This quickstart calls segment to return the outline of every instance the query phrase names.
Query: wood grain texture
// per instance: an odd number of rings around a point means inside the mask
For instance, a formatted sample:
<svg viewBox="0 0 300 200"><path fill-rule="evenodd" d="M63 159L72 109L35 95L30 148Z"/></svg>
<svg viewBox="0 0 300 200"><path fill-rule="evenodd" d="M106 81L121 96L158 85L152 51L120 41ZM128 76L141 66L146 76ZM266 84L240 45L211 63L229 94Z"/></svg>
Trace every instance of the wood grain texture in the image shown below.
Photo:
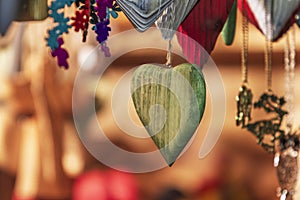
<svg viewBox="0 0 300 200"><path fill-rule="evenodd" d="M135 72L133 76L131 85L132 97L138 116L139 114L140 119L156 145L160 150L167 163L171 166L176 160L192 137L198 126L204 113L206 97L206 89L204 77L196 65L188 64L181 64L174 68L165 68L158 65L150 64L146 64L139 67Z"/></svg>

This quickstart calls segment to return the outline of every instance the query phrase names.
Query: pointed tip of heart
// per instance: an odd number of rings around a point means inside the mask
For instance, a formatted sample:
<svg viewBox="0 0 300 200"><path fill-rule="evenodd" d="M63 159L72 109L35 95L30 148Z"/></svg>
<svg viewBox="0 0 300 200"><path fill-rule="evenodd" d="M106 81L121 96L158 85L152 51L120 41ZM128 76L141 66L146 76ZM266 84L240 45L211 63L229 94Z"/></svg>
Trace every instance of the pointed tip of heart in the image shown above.
<svg viewBox="0 0 300 200"><path fill-rule="evenodd" d="M182 153L182 150L178 151L167 151L163 148L162 150L161 148L161 154L163 158L168 166L169 167L173 167L173 166L178 159L180 158L180 154Z"/></svg>
<svg viewBox="0 0 300 200"><path fill-rule="evenodd" d="M162 151L164 149L159 149L161 150L161 154L166 163L169 167L172 167L179 157L179 154L178 153L174 154L174 152L170 152Z"/></svg>
<svg viewBox="0 0 300 200"><path fill-rule="evenodd" d="M168 163L168 166L171 167L172 167L175 162L175 161L171 163Z"/></svg>

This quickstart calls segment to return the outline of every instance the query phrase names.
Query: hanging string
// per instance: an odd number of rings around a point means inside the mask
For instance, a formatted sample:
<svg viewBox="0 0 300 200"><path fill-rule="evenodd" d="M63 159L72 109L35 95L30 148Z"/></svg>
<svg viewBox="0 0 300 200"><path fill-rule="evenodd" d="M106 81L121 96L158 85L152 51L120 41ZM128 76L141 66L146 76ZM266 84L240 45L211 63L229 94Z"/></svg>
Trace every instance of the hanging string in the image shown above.
<svg viewBox="0 0 300 200"><path fill-rule="evenodd" d="M272 45L272 14L273 0L264 0L266 10L265 19L265 25L266 29L265 36L265 75L266 85L267 91L263 93L260 97L258 101L254 102L254 109L263 109L267 114L273 117L248 123L246 126L247 130L254 134L258 138L257 143L261 146L267 151L271 153L275 153L275 144L279 139L283 138L285 131L281 129L281 125L284 117L287 113L283 108L285 103L285 99L276 95L272 93L272 50L273 52Z"/></svg>
<svg viewBox="0 0 300 200"><path fill-rule="evenodd" d="M295 49L295 29L296 28L292 27L290 33L287 33L286 41L284 51L285 58L284 56L285 70L285 97L287 104L287 110L289 114L287 115L286 122L286 133L292 132L291 131L294 119L294 96L295 96L294 92L295 72L294 73L295 67L295 58L296 54Z"/></svg>
<svg viewBox="0 0 300 200"><path fill-rule="evenodd" d="M272 27L272 23L273 16L272 18L273 13L272 9L273 5L273 1L267 0L264 1L266 10L265 19L266 28L265 45L266 43L265 50L265 68L266 80L266 84L267 92L271 92L272 90L272 56L273 50L272 43L271 39L270 39L273 33Z"/></svg>
<svg viewBox="0 0 300 200"><path fill-rule="evenodd" d="M172 49L172 45L171 40L172 39L168 40L168 49L166 60L167 58L166 66L167 68L171 68L172 66L172 51L171 53Z"/></svg>
<svg viewBox="0 0 300 200"><path fill-rule="evenodd" d="M265 65L266 81L267 91L270 92L272 91L272 60L272 54L273 50L272 45L272 41L269 41L267 38L266 41L266 46L265 61Z"/></svg>
<svg viewBox="0 0 300 200"><path fill-rule="evenodd" d="M242 125L242 128L246 128L250 120L251 122L251 118L252 102L253 96L251 90L248 86L248 38L249 40L248 32L249 34L248 25L248 15L245 8L245 0L243 0L242 3L243 20L242 21L242 44L243 42L241 53L241 59L242 81L242 86L240 87L238 95L236 96L237 106L237 113L235 118L237 127L238 126Z"/></svg>
<svg viewBox="0 0 300 200"><path fill-rule="evenodd" d="M241 56L242 64L242 78L243 84L247 84L248 82L248 44L249 36L248 14L249 13L245 12L245 0L243 0L242 5L243 15L244 13L242 20L242 52Z"/></svg>

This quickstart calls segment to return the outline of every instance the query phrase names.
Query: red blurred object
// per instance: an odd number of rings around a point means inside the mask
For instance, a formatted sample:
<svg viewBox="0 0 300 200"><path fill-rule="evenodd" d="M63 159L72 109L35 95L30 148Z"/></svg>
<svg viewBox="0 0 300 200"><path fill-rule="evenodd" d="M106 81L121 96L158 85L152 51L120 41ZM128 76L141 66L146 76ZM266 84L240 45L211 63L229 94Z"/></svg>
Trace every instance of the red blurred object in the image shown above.
<svg viewBox="0 0 300 200"><path fill-rule="evenodd" d="M180 44L182 46L183 52L187 57L189 62L195 63L201 66L206 62L209 55L214 48L217 39L228 17L230 11L232 7L234 0L200 0L188 16L179 27L178 31L184 34L177 34L177 37ZM206 51L205 53L194 41L194 40L198 42Z"/></svg>
<svg viewBox="0 0 300 200"><path fill-rule="evenodd" d="M253 24L256 28L262 32L254 15L254 14L248 4L246 0L238 0L238 6L239 10L244 14L242 15L248 16L248 18L249 22ZM300 12L300 5L299 7L292 15L290 19L283 29L282 30L278 36L279 37L274 38L273 42L274 41L276 41L282 37L296 21L296 17L295 17L298 12ZM244 11L243 8L243 2L245 3L244 7Z"/></svg>
<svg viewBox="0 0 300 200"><path fill-rule="evenodd" d="M73 200L82 200L86 199L93 200L101 200L108 199L106 190L105 185L105 179L102 172L98 171L93 171L86 173L79 177L74 184L73 189Z"/></svg>
<svg viewBox="0 0 300 200"><path fill-rule="evenodd" d="M210 179L204 182L204 184L200 185L197 191L196 190L196 194L198 194L198 195L209 191L212 190L220 190L220 187L221 189L223 183L222 182L220 179L216 178L214 179Z"/></svg>
<svg viewBox="0 0 300 200"><path fill-rule="evenodd" d="M73 200L138 200L138 190L137 183L133 175L126 173L114 170L102 171L98 170L94 170L86 173L81 176L75 181L73 189Z"/></svg>

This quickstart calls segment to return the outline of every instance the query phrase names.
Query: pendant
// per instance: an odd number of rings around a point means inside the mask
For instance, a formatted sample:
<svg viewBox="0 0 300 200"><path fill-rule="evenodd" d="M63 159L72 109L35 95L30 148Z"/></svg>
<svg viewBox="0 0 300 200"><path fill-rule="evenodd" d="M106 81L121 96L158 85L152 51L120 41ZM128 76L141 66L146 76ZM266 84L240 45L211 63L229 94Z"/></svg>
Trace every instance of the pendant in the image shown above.
<svg viewBox="0 0 300 200"><path fill-rule="evenodd" d="M262 109L268 114L272 116L270 119L260 120L246 125L247 130L254 134L257 138L259 145L263 147L266 151L271 153L275 153L275 143L277 139L283 137L285 132L281 128L282 121L284 116L289 113L282 109L282 108L285 103L285 98L277 96L271 92L264 92L258 101L254 103L254 108L258 109Z"/></svg>
<svg viewBox="0 0 300 200"><path fill-rule="evenodd" d="M242 128L244 128L248 123L251 119L252 102L253 96L251 90L244 84L243 84L240 89L238 96L236 96L237 106L236 125L238 126L242 125Z"/></svg>

